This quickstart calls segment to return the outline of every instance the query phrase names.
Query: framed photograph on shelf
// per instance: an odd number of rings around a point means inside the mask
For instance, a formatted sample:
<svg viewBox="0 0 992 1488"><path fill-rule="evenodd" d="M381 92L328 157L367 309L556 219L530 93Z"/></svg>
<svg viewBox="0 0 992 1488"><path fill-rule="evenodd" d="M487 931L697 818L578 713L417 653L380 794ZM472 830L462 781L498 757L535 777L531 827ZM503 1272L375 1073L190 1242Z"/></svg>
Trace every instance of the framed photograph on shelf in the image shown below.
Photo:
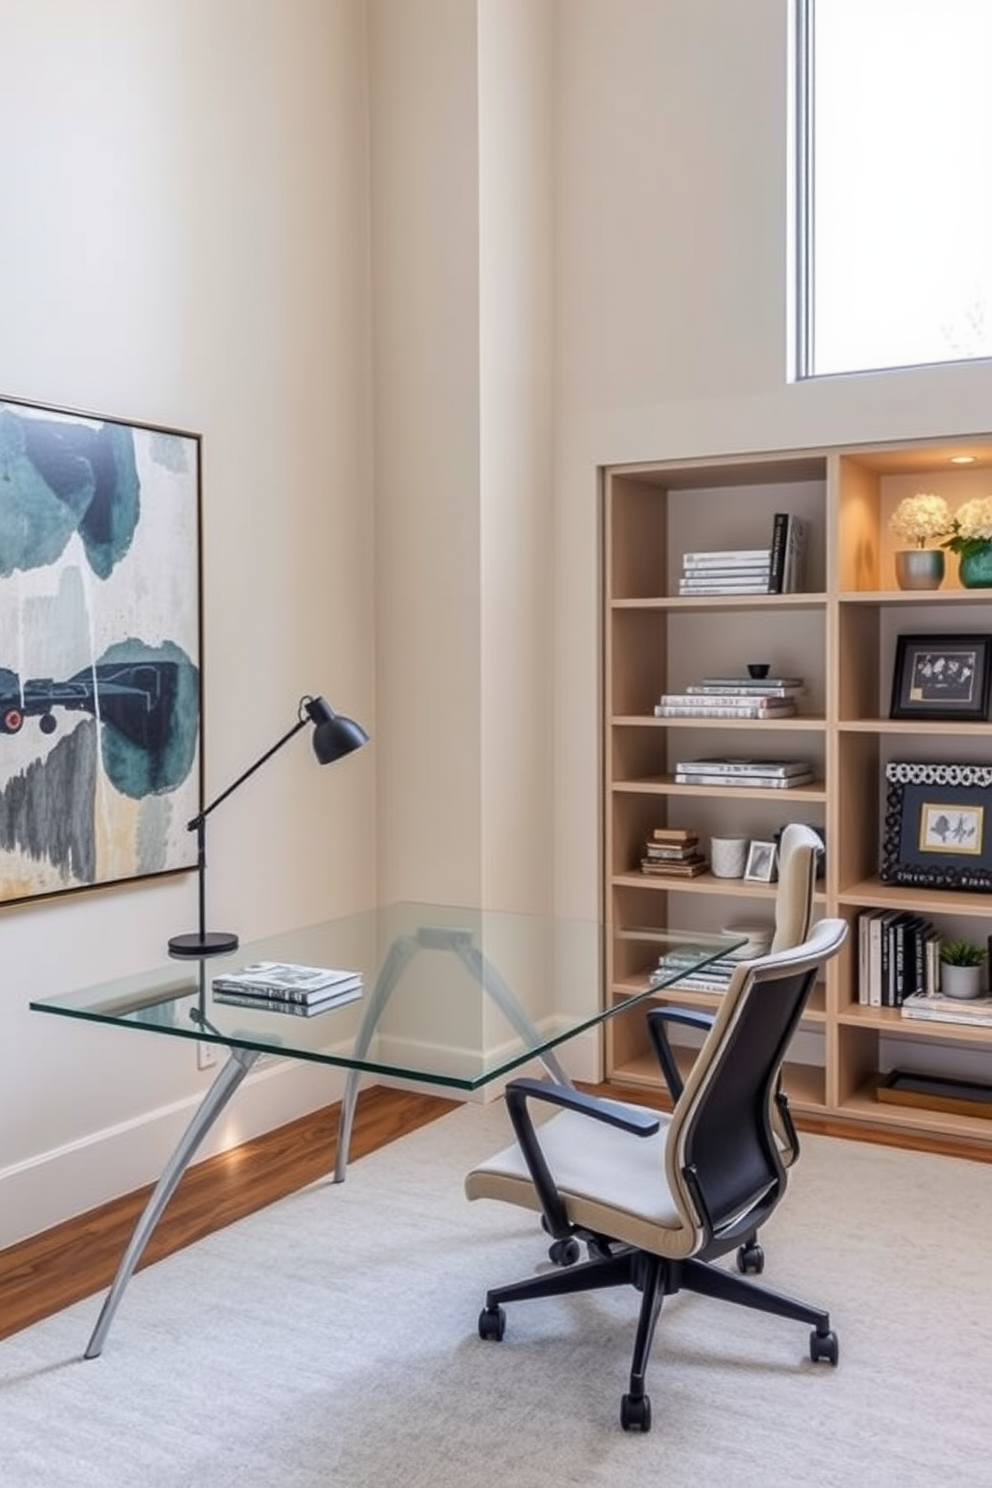
<svg viewBox="0 0 992 1488"><path fill-rule="evenodd" d="M898 635L893 675L890 715L891 719L946 720L984 722L988 720L992 655L992 634L931 635Z"/></svg>
<svg viewBox="0 0 992 1488"><path fill-rule="evenodd" d="M970 764L927 764L892 762L886 767L885 817L880 868L882 883L985 893L992 893L992 765Z"/></svg>
<svg viewBox="0 0 992 1488"><path fill-rule="evenodd" d="M768 883L774 881L777 859L777 850L775 841L754 840L750 842L743 878L747 881Z"/></svg>
<svg viewBox="0 0 992 1488"><path fill-rule="evenodd" d="M185 826L200 807L200 435L0 397L0 904L194 868L197 844Z"/></svg>

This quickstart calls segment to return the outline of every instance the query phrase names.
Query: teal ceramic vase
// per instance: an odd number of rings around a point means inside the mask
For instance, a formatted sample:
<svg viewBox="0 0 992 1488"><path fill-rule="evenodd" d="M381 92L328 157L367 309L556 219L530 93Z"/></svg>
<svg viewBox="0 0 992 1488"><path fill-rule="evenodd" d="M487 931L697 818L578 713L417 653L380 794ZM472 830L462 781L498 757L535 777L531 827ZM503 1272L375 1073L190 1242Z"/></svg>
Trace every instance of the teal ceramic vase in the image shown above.
<svg viewBox="0 0 992 1488"><path fill-rule="evenodd" d="M992 541L959 557L959 576L961 584L967 588L992 588Z"/></svg>

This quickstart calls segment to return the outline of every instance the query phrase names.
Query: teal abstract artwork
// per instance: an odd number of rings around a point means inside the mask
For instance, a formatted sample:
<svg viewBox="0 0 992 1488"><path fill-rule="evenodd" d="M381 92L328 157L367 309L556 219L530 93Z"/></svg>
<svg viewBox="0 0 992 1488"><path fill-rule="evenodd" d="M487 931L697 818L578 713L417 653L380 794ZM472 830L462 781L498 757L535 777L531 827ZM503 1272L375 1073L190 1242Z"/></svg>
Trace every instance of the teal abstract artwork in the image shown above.
<svg viewBox="0 0 992 1488"><path fill-rule="evenodd" d="M185 826L199 808L200 672L200 438L193 434L6 400L0 402L0 903L77 890L195 866L195 852Z"/></svg>

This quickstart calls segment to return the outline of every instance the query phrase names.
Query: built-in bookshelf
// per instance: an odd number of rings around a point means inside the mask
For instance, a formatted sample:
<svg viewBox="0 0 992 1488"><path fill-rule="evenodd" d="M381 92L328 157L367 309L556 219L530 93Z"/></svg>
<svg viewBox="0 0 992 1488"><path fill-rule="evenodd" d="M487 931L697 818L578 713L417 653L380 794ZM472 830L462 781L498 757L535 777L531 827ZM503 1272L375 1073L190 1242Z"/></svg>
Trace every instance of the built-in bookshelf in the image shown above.
<svg viewBox="0 0 992 1488"><path fill-rule="evenodd" d="M691 932L767 923L774 913L774 882L715 878L710 870L678 878L641 871L645 843L656 828L680 829L697 837L705 857L712 836L772 841L788 821L805 821L822 832L827 846L824 876L817 886L816 913L844 916L852 932L815 993L790 1051L785 1079L794 1113L873 1126L881 1135L952 1136L970 1145L992 1147L992 1120L878 1099L877 1087L893 1069L992 1084L992 1028L903 1018L898 1007L870 1006L859 997L858 922L864 910L897 910L924 918L944 936L983 942L992 930L992 894L883 883L879 873L886 808L885 768L893 761L992 764L992 726L987 722L893 720L889 705L899 636L992 633L992 590L962 589L953 555L939 590L899 590L888 518L901 498L923 490L943 495L953 510L970 497L992 493L992 434L974 438L606 468L603 473L603 865L607 998L648 982L652 967L643 963L631 927L673 927ZM684 556L710 550L768 551L780 513L793 515L805 535L802 588L789 592L685 595ZM794 713L764 719L657 715L660 698L681 695L705 677L745 677L750 664L768 664L772 675L804 679ZM765 789L753 782L718 787L675 779L678 760L739 756L809 761L810 771L794 789ZM662 1085L640 1010L606 1024L607 1077L626 1085ZM714 1006L718 992L658 992L659 999Z"/></svg>

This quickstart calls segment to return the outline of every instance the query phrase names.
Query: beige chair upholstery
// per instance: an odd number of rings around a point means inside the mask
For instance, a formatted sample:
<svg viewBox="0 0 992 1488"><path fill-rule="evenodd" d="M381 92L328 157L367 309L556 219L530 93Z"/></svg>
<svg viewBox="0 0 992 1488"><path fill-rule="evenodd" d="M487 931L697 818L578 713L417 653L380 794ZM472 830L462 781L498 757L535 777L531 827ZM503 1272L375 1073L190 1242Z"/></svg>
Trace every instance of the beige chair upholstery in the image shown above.
<svg viewBox="0 0 992 1488"><path fill-rule="evenodd" d="M826 1311L781 1295L712 1262L750 1239L785 1195L788 1175L769 1118L782 1059L822 964L838 952L847 933L846 921L823 918L801 945L738 964L671 1114L586 1095L569 1087L530 1079L511 1081L505 1096L516 1141L466 1175L467 1197L496 1200L541 1212L559 1268L489 1291L478 1324L483 1339L503 1338L506 1303L629 1283L643 1295L628 1389L620 1404L623 1428L650 1429L650 1402L644 1390L644 1374L663 1297L683 1288L812 1325L810 1356L837 1363L837 1344ZM528 1103L537 1099L561 1109L538 1127L532 1122ZM652 1017L677 1021L680 1010L658 1007ZM588 1246L589 1260L575 1266L580 1240Z"/></svg>
<svg viewBox="0 0 992 1488"><path fill-rule="evenodd" d="M791 822L783 829L779 849L778 878L775 906L775 930L770 949L773 953L802 943L808 936L812 923L814 894L819 856L823 849L822 839L811 827Z"/></svg>

